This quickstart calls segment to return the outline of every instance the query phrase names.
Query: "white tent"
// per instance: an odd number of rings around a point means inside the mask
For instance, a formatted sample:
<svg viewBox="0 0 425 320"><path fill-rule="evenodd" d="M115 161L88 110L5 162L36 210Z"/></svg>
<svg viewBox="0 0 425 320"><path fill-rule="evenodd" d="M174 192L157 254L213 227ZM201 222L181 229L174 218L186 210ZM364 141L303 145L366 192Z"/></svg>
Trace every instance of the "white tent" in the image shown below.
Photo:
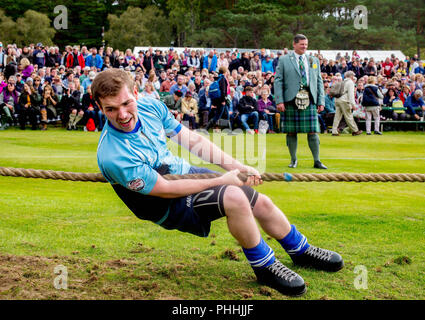
<svg viewBox="0 0 425 320"><path fill-rule="evenodd" d="M407 57L399 50L392 50L388 51L380 50L356 50L361 59L374 57L373 58L377 61L385 60L385 58L390 57L393 53L396 58L403 60ZM321 54L325 59L330 60L330 59L334 60L339 52L343 57L347 52L351 59L353 50L319 50ZM171 47L153 47L139 46L135 47L133 53L137 55L140 50L146 51L150 48L157 49L164 51L168 51ZM237 48L217 48L216 51L219 52L223 52L227 50L233 51ZM205 53L208 53L212 48L188 48L195 50L204 50ZM174 50L178 53L184 52L185 48L183 47L174 47ZM239 48L238 50L239 52L252 51L259 51L259 49L247 49ZM268 53L273 52L276 56L277 49L267 49L266 52ZM318 50L308 50L306 54L314 54L318 52Z"/></svg>
<svg viewBox="0 0 425 320"><path fill-rule="evenodd" d="M399 50L386 51L376 50L356 50L357 54L359 55L361 59L373 57L375 61L379 61L383 60L384 61L386 57L391 57L392 53L397 59L403 60L407 57ZM330 60L330 59L334 60L339 52L344 57L347 52L351 59L353 50L320 50L320 53L325 59ZM309 50L308 53L316 54L318 50Z"/></svg>

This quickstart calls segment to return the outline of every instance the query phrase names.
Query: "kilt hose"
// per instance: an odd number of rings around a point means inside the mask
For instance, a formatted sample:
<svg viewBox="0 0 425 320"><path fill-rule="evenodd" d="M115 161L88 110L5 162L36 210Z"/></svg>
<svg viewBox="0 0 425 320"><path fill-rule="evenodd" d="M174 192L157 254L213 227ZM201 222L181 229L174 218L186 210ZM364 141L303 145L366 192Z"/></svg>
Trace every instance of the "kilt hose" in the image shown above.
<svg viewBox="0 0 425 320"><path fill-rule="evenodd" d="M305 110L299 110L296 105L294 101L289 101L291 102L285 103L285 111L281 114L283 114L283 128L281 128L282 132L287 133L320 133L320 127L318 119L317 106L311 103Z"/></svg>

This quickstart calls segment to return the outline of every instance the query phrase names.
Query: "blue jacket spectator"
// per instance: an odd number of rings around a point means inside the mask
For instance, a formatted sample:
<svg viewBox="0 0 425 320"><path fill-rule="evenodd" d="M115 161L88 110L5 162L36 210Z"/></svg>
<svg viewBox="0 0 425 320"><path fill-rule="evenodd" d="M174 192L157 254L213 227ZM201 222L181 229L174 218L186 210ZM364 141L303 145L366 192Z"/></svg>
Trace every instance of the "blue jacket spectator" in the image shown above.
<svg viewBox="0 0 425 320"><path fill-rule="evenodd" d="M103 65L103 61L102 57L98 54L97 55L97 50L94 48L92 48L92 54L87 56L85 60L85 66L94 67L96 67L98 70L99 71L101 70Z"/></svg>
<svg viewBox="0 0 425 320"><path fill-rule="evenodd" d="M263 61L262 62L262 71L263 73L267 73L269 71L273 73L274 73L273 61L271 59L270 61L270 56L267 55Z"/></svg>
<svg viewBox="0 0 425 320"><path fill-rule="evenodd" d="M419 116L422 115L422 111L419 110L418 112L414 109L419 108L425 108L425 104L422 98L422 94L423 95L421 90L416 90L415 92L410 95L407 99L404 104L404 107L407 108L406 113L412 116L414 116L418 114Z"/></svg>
<svg viewBox="0 0 425 320"><path fill-rule="evenodd" d="M425 69L423 67L419 66L416 68L415 67L414 73L416 74L420 74L425 75Z"/></svg>
<svg viewBox="0 0 425 320"><path fill-rule="evenodd" d="M217 64L218 60L216 54L215 56L213 51L210 51L209 55L208 56L204 56L203 63L203 69L208 69L209 72L217 71Z"/></svg>
<svg viewBox="0 0 425 320"><path fill-rule="evenodd" d="M327 93L325 96L325 106L324 111L321 112L324 113L334 113L336 112L335 105L335 99L334 97L330 97Z"/></svg>

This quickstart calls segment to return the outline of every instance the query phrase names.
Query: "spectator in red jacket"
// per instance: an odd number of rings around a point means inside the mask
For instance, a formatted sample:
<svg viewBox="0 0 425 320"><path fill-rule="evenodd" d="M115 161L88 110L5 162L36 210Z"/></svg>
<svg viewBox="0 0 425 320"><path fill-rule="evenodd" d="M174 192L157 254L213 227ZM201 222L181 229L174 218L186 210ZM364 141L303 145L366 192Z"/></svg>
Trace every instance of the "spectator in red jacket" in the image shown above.
<svg viewBox="0 0 425 320"><path fill-rule="evenodd" d="M66 63L66 67L69 68L73 68L77 66L80 66L82 70L85 66L85 61L83 56L80 52L79 54L78 47L74 45L72 53L69 53L67 56Z"/></svg>

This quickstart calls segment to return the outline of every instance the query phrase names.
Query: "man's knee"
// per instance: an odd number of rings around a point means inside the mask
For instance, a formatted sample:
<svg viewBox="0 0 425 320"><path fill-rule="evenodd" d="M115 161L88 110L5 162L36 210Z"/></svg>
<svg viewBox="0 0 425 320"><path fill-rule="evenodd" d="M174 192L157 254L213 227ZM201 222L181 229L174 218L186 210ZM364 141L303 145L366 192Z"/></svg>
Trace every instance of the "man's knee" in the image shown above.
<svg viewBox="0 0 425 320"><path fill-rule="evenodd" d="M224 195L223 200L223 204L226 214L231 213L251 214L251 210L249 202L247 197L241 188L234 186L227 186Z"/></svg>
<svg viewBox="0 0 425 320"><path fill-rule="evenodd" d="M267 196L263 194L259 194L256 203L254 207L254 213L257 218L260 217L264 216L271 213L272 212L274 208L274 204L271 199Z"/></svg>

